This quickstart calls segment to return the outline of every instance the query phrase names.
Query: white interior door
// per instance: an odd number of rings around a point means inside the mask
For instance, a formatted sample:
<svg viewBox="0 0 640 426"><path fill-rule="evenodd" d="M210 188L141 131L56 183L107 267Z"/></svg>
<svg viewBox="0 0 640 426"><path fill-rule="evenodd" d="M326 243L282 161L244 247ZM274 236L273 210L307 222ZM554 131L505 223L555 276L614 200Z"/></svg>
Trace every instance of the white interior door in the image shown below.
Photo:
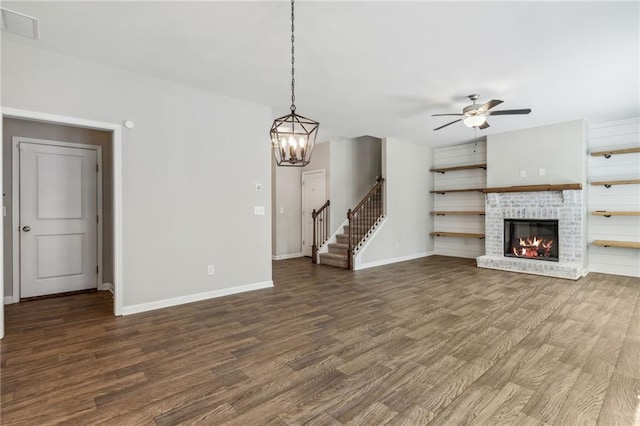
<svg viewBox="0 0 640 426"><path fill-rule="evenodd" d="M55 146L21 142L19 147L20 167L20 297L29 297L88 289L97 287L97 156L96 150Z"/></svg>
<svg viewBox="0 0 640 426"><path fill-rule="evenodd" d="M303 226L302 237L302 252L304 256L312 256L313 232L313 226L312 211L321 207L326 202L325 193L325 174L323 169L322 171L306 172L302 174L302 222Z"/></svg>

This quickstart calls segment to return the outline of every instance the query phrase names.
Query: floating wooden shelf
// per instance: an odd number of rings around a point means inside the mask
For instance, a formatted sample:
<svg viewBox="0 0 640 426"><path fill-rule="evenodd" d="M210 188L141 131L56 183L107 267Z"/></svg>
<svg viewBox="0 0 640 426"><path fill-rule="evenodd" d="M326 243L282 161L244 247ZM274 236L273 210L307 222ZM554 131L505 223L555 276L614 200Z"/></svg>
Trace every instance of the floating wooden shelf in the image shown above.
<svg viewBox="0 0 640 426"><path fill-rule="evenodd" d="M431 214L434 215L444 216L447 215L485 215L485 211L432 211Z"/></svg>
<svg viewBox="0 0 640 426"><path fill-rule="evenodd" d="M532 185L520 186L502 187L486 188L482 191L485 193L494 193L517 192L530 192L551 191L574 190L578 190L582 189L582 185L579 183L572 184L567 184L545 185Z"/></svg>
<svg viewBox="0 0 640 426"><path fill-rule="evenodd" d="M486 171L487 165L488 164L475 164L473 165L468 165L451 167L441 168L434 168L430 169L431 172L435 172L444 174L445 173L451 171L467 170L474 169L485 169Z"/></svg>
<svg viewBox="0 0 640 426"><path fill-rule="evenodd" d="M607 247L630 248L640 249L640 242L621 241L601 240L594 240L591 244L598 246Z"/></svg>
<svg viewBox="0 0 640 426"><path fill-rule="evenodd" d="M591 182L592 187L593 186L605 186L605 188L609 188L614 185L619 185L636 184L640 184L640 179L636 179L634 180L627 180L607 181Z"/></svg>
<svg viewBox="0 0 640 426"><path fill-rule="evenodd" d="M485 188L470 188L468 189L451 189L435 190L429 191L432 193L441 194L459 192L483 192Z"/></svg>
<svg viewBox="0 0 640 426"><path fill-rule="evenodd" d="M430 233L430 235L436 236L447 237L470 238L481 239L485 238L485 234L469 233L447 232L443 232L435 231Z"/></svg>
<svg viewBox="0 0 640 426"><path fill-rule="evenodd" d="M640 153L640 147L636 147L638 148L631 148L614 150L606 151L592 152L590 155L595 157L600 156L604 156L605 158L609 158L613 155L619 154Z"/></svg>
<svg viewBox="0 0 640 426"><path fill-rule="evenodd" d="M592 215L608 217L613 216L640 216L640 211L594 211L591 213Z"/></svg>

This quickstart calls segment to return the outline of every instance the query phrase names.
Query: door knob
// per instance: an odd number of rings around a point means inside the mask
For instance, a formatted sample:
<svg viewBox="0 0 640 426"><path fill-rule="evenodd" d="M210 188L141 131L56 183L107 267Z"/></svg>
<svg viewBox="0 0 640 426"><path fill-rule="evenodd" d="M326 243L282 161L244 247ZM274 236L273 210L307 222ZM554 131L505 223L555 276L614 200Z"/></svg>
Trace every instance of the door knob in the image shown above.
<svg viewBox="0 0 640 426"><path fill-rule="evenodd" d="M28 226L25 226L21 229L25 232L28 232L32 229Z"/></svg>

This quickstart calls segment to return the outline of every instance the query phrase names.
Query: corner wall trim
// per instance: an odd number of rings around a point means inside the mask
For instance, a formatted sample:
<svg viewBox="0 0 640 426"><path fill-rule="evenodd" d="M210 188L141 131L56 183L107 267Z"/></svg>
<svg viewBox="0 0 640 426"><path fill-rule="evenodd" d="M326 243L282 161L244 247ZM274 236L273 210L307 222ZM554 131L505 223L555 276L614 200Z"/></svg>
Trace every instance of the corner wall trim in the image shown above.
<svg viewBox="0 0 640 426"><path fill-rule="evenodd" d="M128 306L123 306L122 311L122 315L128 315L180 305L200 301L256 290L264 289L273 287L273 280L260 282L201 293L146 303Z"/></svg>
<svg viewBox="0 0 640 426"><path fill-rule="evenodd" d="M302 253L292 253L294 254L275 255L272 256L272 260L276 261L279 260L283 260L288 259L304 257Z"/></svg>
<svg viewBox="0 0 640 426"><path fill-rule="evenodd" d="M360 270L384 265L422 258L431 256L435 254L435 252L432 251L420 253L404 256L393 258L386 259L378 261L360 264L353 270Z"/></svg>
<svg viewBox="0 0 640 426"><path fill-rule="evenodd" d="M15 303L13 297L14 296L4 296L4 305L11 304Z"/></svg>

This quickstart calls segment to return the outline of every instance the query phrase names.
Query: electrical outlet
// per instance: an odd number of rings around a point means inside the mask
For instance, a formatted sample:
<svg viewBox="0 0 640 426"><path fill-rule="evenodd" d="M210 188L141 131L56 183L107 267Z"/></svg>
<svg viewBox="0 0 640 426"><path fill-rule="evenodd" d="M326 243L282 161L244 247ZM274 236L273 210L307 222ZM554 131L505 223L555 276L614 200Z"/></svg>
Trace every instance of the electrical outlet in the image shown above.
<svg viewBox="0 0 640 426"><path fill-rule="evenodd" d="M264 206L254 206L254 215L263 215L265 214L265 210Z"/></svg>
<svg viewBox="0 0 640 426"><path fill-rule="evenodd" d="M207 268L208 275L213 275L215 273L214 270L214 265L208 265L208 270Z"/></svg>
<svg viewBox="0 0 640 426"><path fill-rule="evenodd" d="M632 259L640 260L640 251L638 250L634 250L631 255L632 257Z"/></svg>
<svg viewBox="0 0 640 426"><path fill-rule="evenodd" d="M255 183L255 190L259 192L260 191L262 191L262 184L257 183L256 185Z"/></svg>
<svg viewBox="0 0 640 426"><path fill-rule="evenodd" d="M544 168L540 168L539 171L539 176L545 176L546 174L546 170Z"/></svg>
<svg viewBox="0 0 640 426"><path fill-rule="evenodd" d="M520 170L520 178L526 178L526 170Z"/></svg>

